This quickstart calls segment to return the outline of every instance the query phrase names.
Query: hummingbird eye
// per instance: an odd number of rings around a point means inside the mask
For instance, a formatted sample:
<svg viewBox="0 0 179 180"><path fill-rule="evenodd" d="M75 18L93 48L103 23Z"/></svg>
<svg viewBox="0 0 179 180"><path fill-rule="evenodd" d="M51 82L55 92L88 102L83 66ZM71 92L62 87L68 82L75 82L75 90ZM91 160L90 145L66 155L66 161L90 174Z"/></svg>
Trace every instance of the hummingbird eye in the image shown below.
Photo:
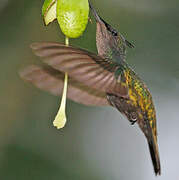
<svg viewBox="0 0 179 180"><path fill-rule="evenodd" d="M111 31L111 32L113 36L118 36L118 33L114 30Z"/></svg>
<svg viewBox="0 0 179 180"><path fill-rule="evenodd" d="M108 31L112 33L113 36L118 36L118 32L110 25L101 18L101 19L105 25Z"/></svg>

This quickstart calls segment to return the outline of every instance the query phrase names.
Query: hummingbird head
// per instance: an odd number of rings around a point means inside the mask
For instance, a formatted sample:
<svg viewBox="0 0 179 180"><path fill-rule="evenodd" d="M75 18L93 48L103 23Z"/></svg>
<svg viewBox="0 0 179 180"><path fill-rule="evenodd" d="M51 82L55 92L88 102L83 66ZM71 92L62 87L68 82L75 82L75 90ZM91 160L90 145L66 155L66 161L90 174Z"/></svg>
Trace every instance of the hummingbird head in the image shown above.
<svg viewBox="0 0 179 180"><path fill-rule="evenodd" d="M90 8L95 18L97 26L96 31L96 41L98 52L99 55L105 57L106 55L109 56L109 55L121 57L119 58L123 59L125 58L126 50L126 41L124 37L115 29L109 24L102 19L97 13L95 9L93 7L89 1Z"/></svg>

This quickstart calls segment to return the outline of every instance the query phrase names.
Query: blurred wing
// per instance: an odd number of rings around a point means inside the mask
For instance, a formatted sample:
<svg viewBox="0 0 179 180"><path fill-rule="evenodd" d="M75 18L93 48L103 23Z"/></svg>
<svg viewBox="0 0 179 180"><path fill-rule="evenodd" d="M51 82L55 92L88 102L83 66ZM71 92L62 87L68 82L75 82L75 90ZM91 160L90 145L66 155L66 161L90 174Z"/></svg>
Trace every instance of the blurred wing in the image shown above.
<svg viewBox="0 0 179 180"><path fill-rule="evenodd" d="M26 68L22 71L20 73L21 78L28 82L32 83L32 84L41 89L51 93L51 94L56 95L61 95L63 90L64 80L64 74L51 68L52 67L42 67L34 65L31 65ZM79 103L86 105L90 105L101 106L109 105L108 102L106 98L106 94L104 93L88 87L70 78L69 77L68 90L67 97L72 100Z"/></svg>
<svg viewBox="0 0 179 180"><path fill-rule="evenodd" d="M55 69L59 71L66 72L68 72L69 76L78 81L84 84L89 87L105 92L111 93L115 93L119 95L125 95L129 92L119 83L120 79L120 76L117 81L114 74L114 72L118 69L118 65L113 63L94 54L82 49L69 46L66 46L62 44L56 43L45 42L41 43L35 43L31 45L31 47L36 55L42 58L43 62L44 62Z"/></svg>

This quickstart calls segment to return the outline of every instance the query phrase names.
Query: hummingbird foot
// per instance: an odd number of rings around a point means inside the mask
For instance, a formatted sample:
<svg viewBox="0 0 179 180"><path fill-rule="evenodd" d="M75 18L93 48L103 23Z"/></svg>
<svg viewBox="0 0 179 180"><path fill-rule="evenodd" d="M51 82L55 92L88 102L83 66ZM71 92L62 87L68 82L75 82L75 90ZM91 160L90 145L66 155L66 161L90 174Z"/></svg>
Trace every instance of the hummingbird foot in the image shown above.
<svg viewBox="0 0 179 180"><path fill-rule="evenodd" d="M138 120L133 121L135 120L130 120L131 125L134 125L137 121Z"/></svg>

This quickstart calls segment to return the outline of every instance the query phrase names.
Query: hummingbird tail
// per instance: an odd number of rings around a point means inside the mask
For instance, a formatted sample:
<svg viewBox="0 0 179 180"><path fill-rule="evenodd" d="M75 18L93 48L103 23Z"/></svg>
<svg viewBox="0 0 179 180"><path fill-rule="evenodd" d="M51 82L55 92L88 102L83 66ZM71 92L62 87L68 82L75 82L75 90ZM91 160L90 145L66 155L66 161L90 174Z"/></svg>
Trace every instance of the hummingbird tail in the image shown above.
<svg viewBox="0 0 179 180"><path fill-rule="evenodd" d="M158 146L156 140L154 138L150 138L149 140L148 138L148 144L149 148L152 161L156 177L158 175L161 175L160 159L159 157Z"/></svg>

